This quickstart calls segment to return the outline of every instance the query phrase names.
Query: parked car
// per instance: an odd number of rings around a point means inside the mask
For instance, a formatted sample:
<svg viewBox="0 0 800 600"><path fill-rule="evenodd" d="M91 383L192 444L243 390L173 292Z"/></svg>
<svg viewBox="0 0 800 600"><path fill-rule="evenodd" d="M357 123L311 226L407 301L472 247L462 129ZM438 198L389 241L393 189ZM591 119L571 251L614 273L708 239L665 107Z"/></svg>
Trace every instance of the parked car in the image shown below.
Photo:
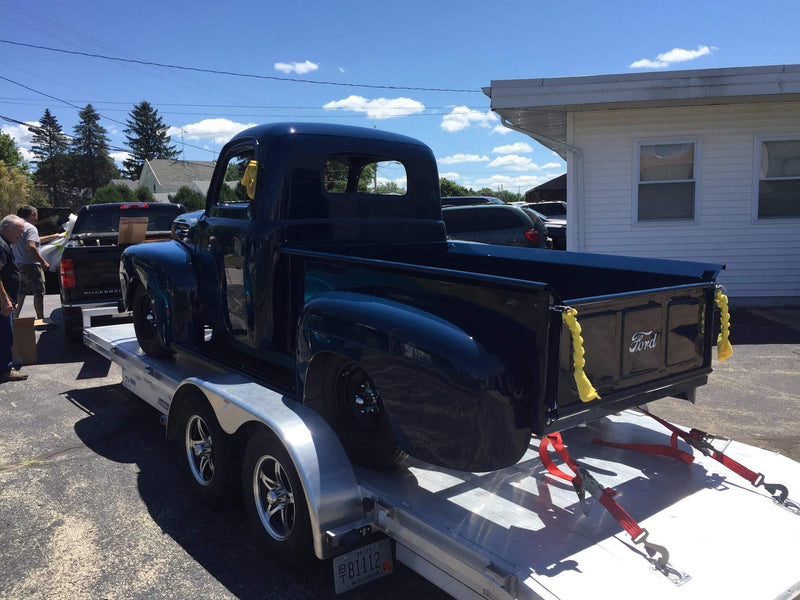
<svg viewBox="0 0 800 600"><path fill-rule="evenodd" d="M532 211L509 205L487 205L442 207L442 216L449 237L456 239L503 245L548 248L548 238L544 221Z"/></svg>
<svg viewBox="0 0 800 600"><path fill-rule="evenodd" d="M549 237L553 240L553 249L566 250L566 230L567 226L566 215L566 203L561 201L546 201L548 202L526 203L519 203L518 205L524 208L534 210L539 216L545 220L545 224Z"/></svg>
<svg viewBox="0 0 800 600"><path fill-rule="evenodd" d="M442 207L457 206L489 205L499 204L502 205L506 204L501 199L487 196L464 196L460 197L441 197Z"/></svg>

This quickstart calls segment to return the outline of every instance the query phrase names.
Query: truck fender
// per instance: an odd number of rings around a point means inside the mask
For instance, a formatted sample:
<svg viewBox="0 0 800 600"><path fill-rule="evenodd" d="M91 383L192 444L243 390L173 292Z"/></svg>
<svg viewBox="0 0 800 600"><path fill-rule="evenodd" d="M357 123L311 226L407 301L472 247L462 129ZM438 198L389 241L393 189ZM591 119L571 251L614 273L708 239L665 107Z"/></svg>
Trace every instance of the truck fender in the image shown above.
<svg viewBox="0 0 800 600"><path fill-rule="evenodd" d="M198 283L191 253L183 243L172 240L168 242L139 244L127 248L122 255L120 265L120 274L124 306L129 311L132 306L136 288L141 285L150 295L156 312L158 333L164 346L169 347L173 342L192 341L195 329L194 320L193 300L197 295Z"/></svg>
<svg viewBox="0 0 800 600"><path fill-rule="evenodd" d="M528 407L517 383L502 360L460 327L438 316L396 301L357 293L332 291L319 293L306 304L298 325L298 397L313 407L326 390L321 385L317 357L332 354L346 357L360 363L377 385L399 447L413 456L444 467L471 470L492 470L515 463L527 449L531 435Z"/></svg>
<svg viewBox="0 0 800 600"><path fill-rule="evenodd" d="M326 532L365 520L359 487L351 465L337 437L321 415L297 402L238 374L225 373L201 379L192 377L184 380L174 394L167 418L167 433L170 438L180 434L178 430L181 410L187 399L199 391L205 396L223 430L230 435L242 434L247 438L261 427L267 427L282 441L295 466L303 487L310 517L315 553L318 558L325 559L339 553L327 540Z"/></svg>

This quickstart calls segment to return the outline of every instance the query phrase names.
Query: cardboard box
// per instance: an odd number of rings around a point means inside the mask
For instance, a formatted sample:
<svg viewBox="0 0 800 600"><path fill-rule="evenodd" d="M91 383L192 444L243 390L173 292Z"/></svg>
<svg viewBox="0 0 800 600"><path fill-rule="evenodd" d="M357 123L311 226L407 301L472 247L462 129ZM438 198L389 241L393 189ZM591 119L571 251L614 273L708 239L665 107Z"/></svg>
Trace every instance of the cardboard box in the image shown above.
<svg viewBox="0 0 800 600"><path fill-rule="evenodd" d="M14 341L12 349L12 360L15 365L26 365L35 364L37 361L36 340L34 330L35 317L20 317L13 320L13 331Z"/></svg>
<svg viewBox="0 0 800 600"><path fill-rule="evenodd" d="M136 244L141 243L145 240L148 222L148 217L121 217L119 221L119 229L118 244Z"/></svg>

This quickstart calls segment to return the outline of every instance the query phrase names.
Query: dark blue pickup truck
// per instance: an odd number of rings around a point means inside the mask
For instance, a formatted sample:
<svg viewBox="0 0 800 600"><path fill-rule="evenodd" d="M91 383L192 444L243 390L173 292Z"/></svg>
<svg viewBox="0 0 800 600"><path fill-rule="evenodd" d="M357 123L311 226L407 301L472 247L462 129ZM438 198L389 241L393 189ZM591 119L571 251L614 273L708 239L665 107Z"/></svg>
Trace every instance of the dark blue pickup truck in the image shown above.
<svg viewBox="0 0 800 600"><path fill-rule="evenodd" d="M370 129L314 124L273 124L242 131L222 149L203 213L180 216L173 225L173 241L131 246L123 252L120 269L125 307L132 310L138 342L147 354L190 353L246 375L323 414L354 461L375 465L389 465L407 454L438 465L472 471L494 470L520 460L532 436L563 429L669 395L690 399L711 371L717 264L552 251L449 241L442 218L436 161L430 149L418 140ZM189 425L214 417L195 400L183 410L170 409ZM581 337L571 315L582 328Z"/></svg>

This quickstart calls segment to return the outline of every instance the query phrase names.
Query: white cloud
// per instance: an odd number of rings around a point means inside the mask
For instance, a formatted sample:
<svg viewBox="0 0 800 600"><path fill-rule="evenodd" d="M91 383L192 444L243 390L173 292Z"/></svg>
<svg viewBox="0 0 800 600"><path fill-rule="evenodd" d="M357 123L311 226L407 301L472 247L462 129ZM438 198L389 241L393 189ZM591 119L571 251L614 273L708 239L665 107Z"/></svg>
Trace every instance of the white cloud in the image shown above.
<svg viewBox="0 0 800 600"><path fill-rule="evenodd" d="M386 119L422 113L425 108L423 104L410 98L400 97L392 99L380 98L369 100L360 96L352 95L344 99L327 103L322 107L327 110L347 110L364 113L370 118L379 119Z"/></svg>
<svg viewBox="0 0 800 600"><path fill-rule="evenodd" d="M255 123L246 124L238 123L222 118L206 119L196 123L186 125L182 127L170 127L167 134L171 136L173 143L179 143L181 139L188 140L211 140L216 144L224 144L237 133L250 127L255 126Z"/></svg>
<svg viewBox="0 0 800 600"><path fill-rule="evenodd" d="M453 107L452 113L444 116L440 125L442 129L448 132L456 132L474 126L485 128L489 128L498 121L498 117L489 110L485 113L470 109L465 106Z"/></svg>
<svg viewBox="0 0 800 600"><path fill-rule="evenodd" d="M15 142L18 147L23 146L29 146L32 140L33 134L28 128L28 125L33 126L38 126L39 122L28 122L24 125L1 125L0 130L10 136Z"/></svg>
<svg viewBox="0 0 800 600"><path fill-rule="evenodd" d="M456 172L440 172L439 175L440 178L445 178L451 180L457 180L461 178L460 174Z"/></svg>
<svg viewBox="0 0 800 600"><path fill-rule="evenodd" d="M509 154L497 158L488 164L487 169L492 167L501 168L508 171L529 171L558 168L562 166L557 163L549 163L540 166L536 164L529 158L513 154Z"/></svg>
<svg viewBox="0 0 800 600"><path fill-rule="evenodd" d="M283 63L279 62L274 64L274 68L279 71L287 74L294 73L302 75L315 71L319 68L319 65L307 60L301 63L297 62L291 63Z"/></svg>
<svg viewBox="0 0 800 600"><path fill-rule="evenodd" d="M491 189L497 189L501 187L512 191L525 193L525 191L552 179L553 175L527 175L514 177L502 175L495 175L487 178L480 178L464 184L475 189L483 187L488 187Z"/></svg>
<svg viewBox="0 0 800 600"><path fill-rule="evenodd" d="M125 160L129 159L131 155L127 152L113 152L109 154L112 159L117 163L122 164Z"/></svg>
<svg viewBox="0 0 800 600"><path fill-rule="evenodd" d="M697 50L688 50L680 48L675 48L667 52L658 54L655 60L647 59L641 59L632 63L628 68L665 68L674 63L684 62L698 58L709 54L718 48L706 46L698 46Z"/></svg>
<svg viewBox="0 0 800 600"><path fill-rule="evenodd" d="M509 129L509 128L501 124L497 124L493 129L493 133L496 133L501 135L505 135L510 133L514 130Z"/></svg>
<svg viewBox="0 0 800 600"><path fill-rule="evenodd" d="M523 142L517 142L517 143L501 146L496 147L491 151L496 154L528 153L533 152L533 148L527 143Z"/></svg>
<svg viewBox="0 0 800 600"><path fill-rule="evenodd" d="M30 149L22 147L18 147L18 150L23 159L27 162L33 162L36 158L36 156Z"/></svg>
<svg viewBox="0 0 800 600"><path fill-rule="evenodd" d="M454 164L474 162L481 162L490 161L489 157L485 155L469 154L455 154L439 159L438 162L445 165Z"/></svg>

